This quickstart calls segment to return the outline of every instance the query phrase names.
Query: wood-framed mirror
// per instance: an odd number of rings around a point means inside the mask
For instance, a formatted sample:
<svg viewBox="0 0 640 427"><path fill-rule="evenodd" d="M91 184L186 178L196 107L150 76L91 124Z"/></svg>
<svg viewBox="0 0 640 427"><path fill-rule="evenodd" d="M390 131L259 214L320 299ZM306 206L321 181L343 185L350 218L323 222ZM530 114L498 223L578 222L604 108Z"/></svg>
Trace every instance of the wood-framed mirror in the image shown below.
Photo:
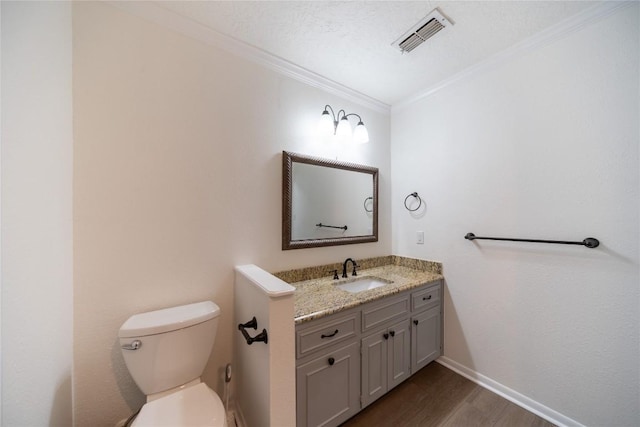
<svg viewBox="0 0 640 427"><path fill-rule="evenodd" d="M378 168L351 163L309 156L283 151L282 156L283 171L282 192L282 250L362 243L378 241Z"/></svg>

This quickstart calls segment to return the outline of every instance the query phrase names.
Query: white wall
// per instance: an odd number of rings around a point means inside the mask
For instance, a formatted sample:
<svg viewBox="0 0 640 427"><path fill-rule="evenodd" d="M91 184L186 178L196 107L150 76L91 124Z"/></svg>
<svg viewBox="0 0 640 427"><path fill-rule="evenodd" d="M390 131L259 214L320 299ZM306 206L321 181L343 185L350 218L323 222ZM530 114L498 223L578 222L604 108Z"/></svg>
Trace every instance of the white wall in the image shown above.
<svg viewBox="0 0 640 427"><path fill-rule="evenodd" d="M445 355L448 360L538 402L547 415L556 411L573 421L587 425L640 425L639 394L639 139L639 16L637 3L579 31L497 67L449 86L418 102L392 111L392 174L393 250L396 254L443 261L446 282ZM470 231L477 235L572 240L597 237L602 245L594 250L585 247L480 241L472 243L462 237ZM405 195L417 190L427 203L425 215L411 216L401 205ZM425 245L415 245L415 231L425 230Z"/></svg>
<svg viewBox="0 0 640 427"><path fill-rule="evenodd" d="M351 256L358 258L388 254L391 249L389 206L380 211L380 241L376 243L281 252L281 150L286 150L380 167L380 199L390 199L389 117L290 79L209 45L178 34L104 4L79 2L73 5L74 183L74 292L74 409L77 425L112 425L143 404L143 398L126 370L116 339L119 326L133 313L205 299L213 299L222 309L216 344L204 379L221 394L224 365L232 360L233 334L239 333L233 323L233 266L252 263L271 271L339 261ZM360 114L370 130L371 143L340 152L318 145L312 133L326 103Z"/></svg>
<svg viewBox="0 0 640 427"><path fill-rule="evenodd" d="M2 417L1 424L8 426L67 426L72 424L71 397L72 341L72 148L71 77L71 3L2 2L2 107Z"/></svg>

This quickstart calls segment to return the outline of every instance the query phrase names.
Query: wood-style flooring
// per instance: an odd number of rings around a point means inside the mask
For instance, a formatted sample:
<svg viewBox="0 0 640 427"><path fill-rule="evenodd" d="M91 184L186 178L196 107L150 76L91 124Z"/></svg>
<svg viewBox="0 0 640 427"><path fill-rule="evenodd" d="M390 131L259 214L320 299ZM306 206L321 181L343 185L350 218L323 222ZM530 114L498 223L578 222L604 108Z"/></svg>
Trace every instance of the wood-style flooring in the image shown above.
<svg viewBox="0 0 640 427"><path fill-rule="evenodd" d="M424 426L429 427L467 427L482 426L517 427L553 427L551 423L472 382L438 363L433 362L411 377L342 425L341 427L386 427Z"/></svg>

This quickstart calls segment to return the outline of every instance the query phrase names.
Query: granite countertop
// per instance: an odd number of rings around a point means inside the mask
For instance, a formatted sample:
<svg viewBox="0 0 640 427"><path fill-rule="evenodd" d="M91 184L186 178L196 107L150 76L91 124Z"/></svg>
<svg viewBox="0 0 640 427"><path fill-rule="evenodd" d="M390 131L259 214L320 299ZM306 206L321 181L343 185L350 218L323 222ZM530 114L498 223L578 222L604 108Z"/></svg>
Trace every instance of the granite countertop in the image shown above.
<svg viewBox="0 0 640 427"><path fill-rule="evenodd" d="M415 287L443 279L441 263L394 256L390 256L357 261L363 268L358 270L358 277L351 276L351 265L349 264L349 278L334 280L328 272L335 269L336 265L330 265L278 273L275 274L295 287L295 323L299 324L312 320L411 289ZM359 278L364 278L371 276L393 282L387 285L370 290L354 293L339 289L336 285L347 283ZM313 276L306 280L300 280L306 276ZM340 264L339 272L343 269Z"/></svg>

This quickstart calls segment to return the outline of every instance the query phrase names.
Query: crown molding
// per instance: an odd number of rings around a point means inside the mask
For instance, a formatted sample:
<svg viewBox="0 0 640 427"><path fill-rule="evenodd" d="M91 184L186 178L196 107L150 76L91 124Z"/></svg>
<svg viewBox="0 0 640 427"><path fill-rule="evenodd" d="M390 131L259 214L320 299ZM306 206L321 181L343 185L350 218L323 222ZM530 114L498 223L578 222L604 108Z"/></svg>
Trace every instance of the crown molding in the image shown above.
<svg viewBox="0 0 640 427"><path fill-rule="evenodd" d="M392 112L398 111L430 96L442 89L466 79L495 68L527 53L545 46L578 31L583 28L597 22L618 11L631 6L637 1L604 1L556 24L494 55L447 78L419 93L392 105Z"/></svg>
<svg viewBox="0 0 640 427"><path fill-rule="evenodd" d="M107 1L106 3L130 14L162 26L186 36L216 47L272 70L280 74L344 99L386 115L390 114L390 105L368 96L263 50L217 31L198 22L150 2L138 1Z"/></svg>

